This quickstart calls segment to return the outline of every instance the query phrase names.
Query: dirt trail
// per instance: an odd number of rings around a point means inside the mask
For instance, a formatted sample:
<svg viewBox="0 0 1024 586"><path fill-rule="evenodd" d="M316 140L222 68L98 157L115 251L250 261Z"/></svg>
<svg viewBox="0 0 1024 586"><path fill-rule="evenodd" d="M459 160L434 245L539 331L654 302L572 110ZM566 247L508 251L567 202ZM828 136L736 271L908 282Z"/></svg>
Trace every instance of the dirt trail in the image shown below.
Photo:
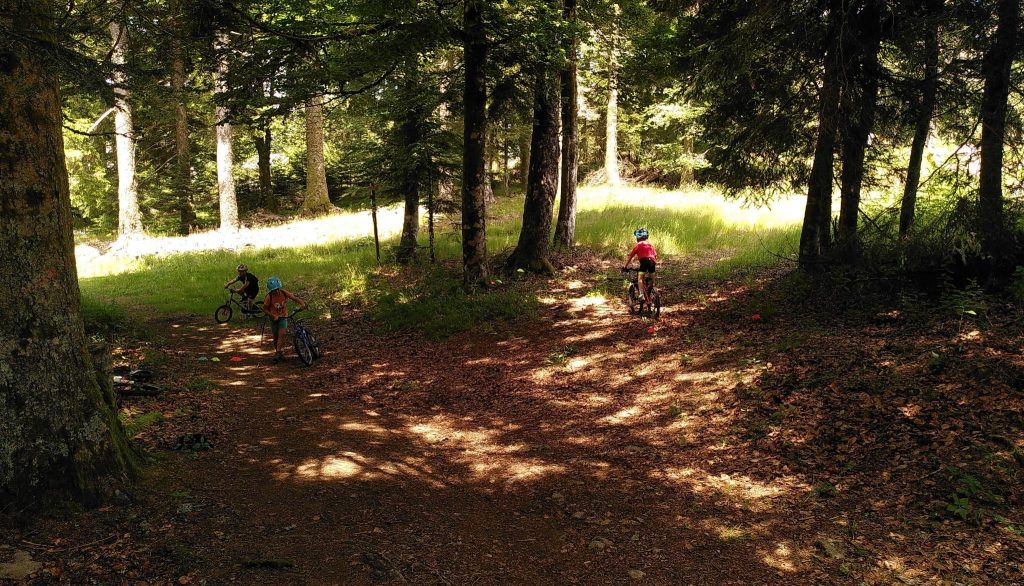
<svg viewBox="0 0 1024 586"><path fill-rule="evenodd" d="M816 514L788 498L791 492L806 502L806 487L782 474L751 478L751 466L714 435L701 432L716 426L716 397L744 375L720 370L706 340L688 344L700 362L682 367L678 348L694 308L676 302L659 323L629 317L619 300L588 296L570 289L553 293L535 323L522 324L501 335L464 334L440 343L408 335L378 337L361 320L342 327L319 324L324 359L309 370L297 364L270 365L256 338L235 330L217 343L206 323L183 323L169 329L168 346L194 354L241 355L243 363L209 367L207 375L222 391L215 450L171 462L155 484L185 488L193 505L183 517L211 541L197 545L204 563L190 574L214 582L340 584L379 583L381 579L422 584L690 584L811 583L826 576L805 563L812 553ZM245 567L247 560L285 560L294 567L283 571Z"/></svg>

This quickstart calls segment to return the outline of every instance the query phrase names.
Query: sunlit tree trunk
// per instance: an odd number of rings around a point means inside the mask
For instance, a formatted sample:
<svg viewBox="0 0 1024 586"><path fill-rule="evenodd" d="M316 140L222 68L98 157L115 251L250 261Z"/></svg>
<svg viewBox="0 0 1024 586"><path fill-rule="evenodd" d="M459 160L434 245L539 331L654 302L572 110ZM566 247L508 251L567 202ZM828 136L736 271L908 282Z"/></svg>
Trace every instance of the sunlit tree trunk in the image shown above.
<svg viewBox="0 0 1024 586"><path fill-rule="evenodd" d="M197 221L191 199L192 180L188 120L188 115L185 103L185 89L186 81L185 58L179 30L171 35L172 89L174 96L175 120L175 188L179 211L179 233L188 234ZM173 20L180 23L179 4L177 0L171 0L171 9Z"/></svg>
<svg viewBox="0 0 1024 586"><path fill-rule="evenodd" d="M419 165L415 165L413 170L403 178L401 188L404 200L404 207L403 226L396 258L401 263L408 263L415 259L417 254L420 223L419 207L420 201L420 179L418 171ZM419 108L413 107L406 113L399 130L402 149L406 156L415 157L415 150L422 140L420 129L422 113Z"/></svg>
<svg viewBox="0 0 1024 586"><path fill-rule="evenodd" d="M263 208L271 212L278 212L277 198L274 193L271 156L272 152L272 132L269 123L264 123L261 129L253 137L255 147L257 151L257 159L259 174L260 201Z"/></svg>
<svg viewBox="0 0 1024 586"><path fill-rule="evenodd" d="M554 237L554 250L559 251L571 250L575 243L576 210L579 139L577 120L578 98L577 63L578 40L575 32L568 37L567 50L568 57L566 66L561 75L561 111L562 133L560 202ZM576 25L576 0L564 0L564 15L567 22Z"/></svg>
<svg viewBox="0 0 1024 586"><path fill-rule="evenodd" d="M220 225L222 231L230 232L239 230L239 219L233 169L233 130L229 118L229 110L222 100L228 89L227 77L228 73L228 38L226 33L218 32L215 44L217 55L217 64L215 74L215 88L218 98L215 114L216 118L216 146Z"/></svg>
<svg viewBox="0 0 1024 586"><path fill-rule="evenodd" d="M834 176L834 153L839 120L842 66L839 48L843 19L839 0L831 0L830 7L829 48L825 56L822 86L819 95L819 120L812 167L808 183L808 193L800 241L799 258L801 266L808 269L815 268L819 262L822 254L831 244L830 230L833 180Z"/></svg>
<svg viewBox="0 0 1024 586"><path fill-rule="evenodd" d="M325 147L323 132L323 96L317 95L307 99L305 107L306 120L307 180L306 196L302 208L303 213L314 215L324 213L334 209L328 194L324 151Z"/></svg>
<svg viewBox="0 0 1024 586"><path fill-rule="evenodd" d="M856 19L855 34L856 56L853 67L847 72L848 84L846 90L848 112L843 116L841 153L842 167L840 178L841 203L838 230L838 242L845 257L852 258L857 254L859 209L865 172L865 160L869 137L874 123L878 92L880 71L878 59L881 37L881 0L870 0Z"/></svg>
<svg viewBox="0 0 1024 586"><path fill-rule="evenodd" d="M614 185L620 183L620 178L617 143L618 113L618 80L619 70L618 55L619 31L617 22L619 7L615 4L614 11L612 30L609 36L608 61L608 82L606 108L605 159L605 172L608 183Z"/></svg>
<svg viewBox="0 0 1024 586"><path fill-rule="evenodd" d="M520 156L519 161L519 181L524 190L529 178L530 158L530 146L531 135L527 132L521 132L518 136L518 144Z"/></svg>
<svg viewBox="0 0 1024 586"><path fill-rule="evenodd" d="M1007 238L1003 202L1002 174L1004 141L1011 69L1016 53L1020 22L1020 0L999 0L997 7L997 23L992 44L984 57L982 69L985 81L981 109L982 132L980 146L980 167L978 233L981 237L983 250L999 265L1011 251L1005 242Z"/></svg>
<svg viewBox="0 0 1024 586"><path fill-rule="evenodd" d="M482 0L465 0L463 21L465 85L464 92L464 127L462 205L462 235L464 283L467 288L485 285L488 277L486 235L485 188L487 173L485 155L487 128L487 89L486 85L487 41L482 9Z"/></svg>
<svg viewBox="0 0 1024 586"><path fill-rule="evenodd" d="M907 173L907 178L901 203L899 233L902 238L908 235L915 219L917 196L920 181L924 152L927 144L937 99L938 79L938 63L940 51L939 40L939 14L943 9L943 0L938 0L931 3L929 28L925 40L925 68L921 86L921 99L918 110Z"/></svg>
<svg viewBox="0 0 1024 586"><path fill-rule="evenodd" d="M112 41L111 58L114 69L112 74L114 102L115 141L118 177L118 202L119 206L118 225L118 238L125 239L139 235L143 232L137 187L135 152L135 137L125 69L125 55L127 44L127 30L115 19L109 26Z"/></svg>
<svg viewBox="0 0 1024 586"><path fill-rule="evenodd" d="M65 167L58 80L34 42L29 47L15 41L5 46L0 71L0 219L0 241L5 259L0 264L0 287L9 294L0 307L0 449L0 502L35 502L51 489L92 502L110 493L109 478L126 478L138 464L116 416L107 356L102 351L90 352L82 325L73 243L68 177ZM52 15L46 11L50 3L17 1L0 12L0 28L42 36L41 42L51 44Z"/></svg>
<svg viewBox="0 0 1024 586"><path fill-rule="evenodd" d="M551 226L554 201L558 187L560 106L559 75L555 69L545 65L540 67L536 79L533 132L531 143L531 165L525 200L522 227L517 246L508 260L508 268L554 273L548 258L551 239Z"/></svg>

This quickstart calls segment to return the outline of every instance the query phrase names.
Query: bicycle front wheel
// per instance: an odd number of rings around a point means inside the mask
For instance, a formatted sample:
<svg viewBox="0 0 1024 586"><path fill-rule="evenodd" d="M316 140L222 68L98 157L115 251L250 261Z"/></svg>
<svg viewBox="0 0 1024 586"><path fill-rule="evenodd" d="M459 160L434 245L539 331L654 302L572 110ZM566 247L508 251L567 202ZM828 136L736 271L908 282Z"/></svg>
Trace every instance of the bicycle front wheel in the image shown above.
<svg viewBox="0 0 1024 586"><path fill-rule="evenodd" d="M660 319L662 304L660 293L654 292L652 296L652 304L651 311L653 319Z"/></svg>
<svg viewBox="0 0 1024 586"><path fill-rule="evenodd" d="M294 343L295 351L304 365L311 366L315 358L312 348L305 336L298 332L295 336Z"/></svg>
<svg viewBox="0 0 1024 586"><path fill-rule="evenodd" d="M225 304L217 308L214 315L215 319L218 324L222 324L227 323L231 319L233 312L232 308L229 304Z"/></svg>

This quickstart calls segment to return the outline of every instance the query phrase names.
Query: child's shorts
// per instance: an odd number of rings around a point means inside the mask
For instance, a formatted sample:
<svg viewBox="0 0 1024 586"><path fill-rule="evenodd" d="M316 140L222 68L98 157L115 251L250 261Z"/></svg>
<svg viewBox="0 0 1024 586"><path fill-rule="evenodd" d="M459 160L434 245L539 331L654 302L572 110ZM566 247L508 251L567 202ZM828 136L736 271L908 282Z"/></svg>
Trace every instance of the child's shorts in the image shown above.
<svg viewBox="0 0 1024 586"><path fill-rule="evenodd" d="M282 329L286 329L288 326L288 318L284 318L276 319L270 319L270 324L272 334L276 334Z"/></svg>
<svg viewBox="0 0 1024 586"><path fill-rule="evenodd" d="M639 271L647 273L656 273L656 262L651 258L644 258L639 260Z"/></svg>

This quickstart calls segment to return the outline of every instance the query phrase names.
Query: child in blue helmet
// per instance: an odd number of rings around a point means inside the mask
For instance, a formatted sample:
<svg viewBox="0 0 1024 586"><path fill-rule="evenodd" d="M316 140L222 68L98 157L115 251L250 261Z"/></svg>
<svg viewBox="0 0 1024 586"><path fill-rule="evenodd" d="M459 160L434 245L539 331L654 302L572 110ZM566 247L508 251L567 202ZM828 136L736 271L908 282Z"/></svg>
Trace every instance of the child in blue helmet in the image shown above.
<svg viewBox="0 0 1024 586"><path fill-rule="evenodd" d="M653 275L656 271L656 264L657 257L655 248L648 241L649 234L647 228L639 227L634 233L637 243L627 257L623 269L627 268L634 257L638 258L639 266L638 285L641 293L646 302L650 302L645 281L645 274L650 274L653 283Z"/></svg>
<svg viewBox="0 0 1024 586"><path fill-rule="evenodd" d="M288 314L287 301L291 300L299 305L299 309L304 309L307 303L283 288L281 280L277 277L270 277L267 282L268 292L263 303L263 308L270 322L275 350L274 364L284 359L282 351L284 340L280 334L282 329L286 329L288 325Z"/></svg>

